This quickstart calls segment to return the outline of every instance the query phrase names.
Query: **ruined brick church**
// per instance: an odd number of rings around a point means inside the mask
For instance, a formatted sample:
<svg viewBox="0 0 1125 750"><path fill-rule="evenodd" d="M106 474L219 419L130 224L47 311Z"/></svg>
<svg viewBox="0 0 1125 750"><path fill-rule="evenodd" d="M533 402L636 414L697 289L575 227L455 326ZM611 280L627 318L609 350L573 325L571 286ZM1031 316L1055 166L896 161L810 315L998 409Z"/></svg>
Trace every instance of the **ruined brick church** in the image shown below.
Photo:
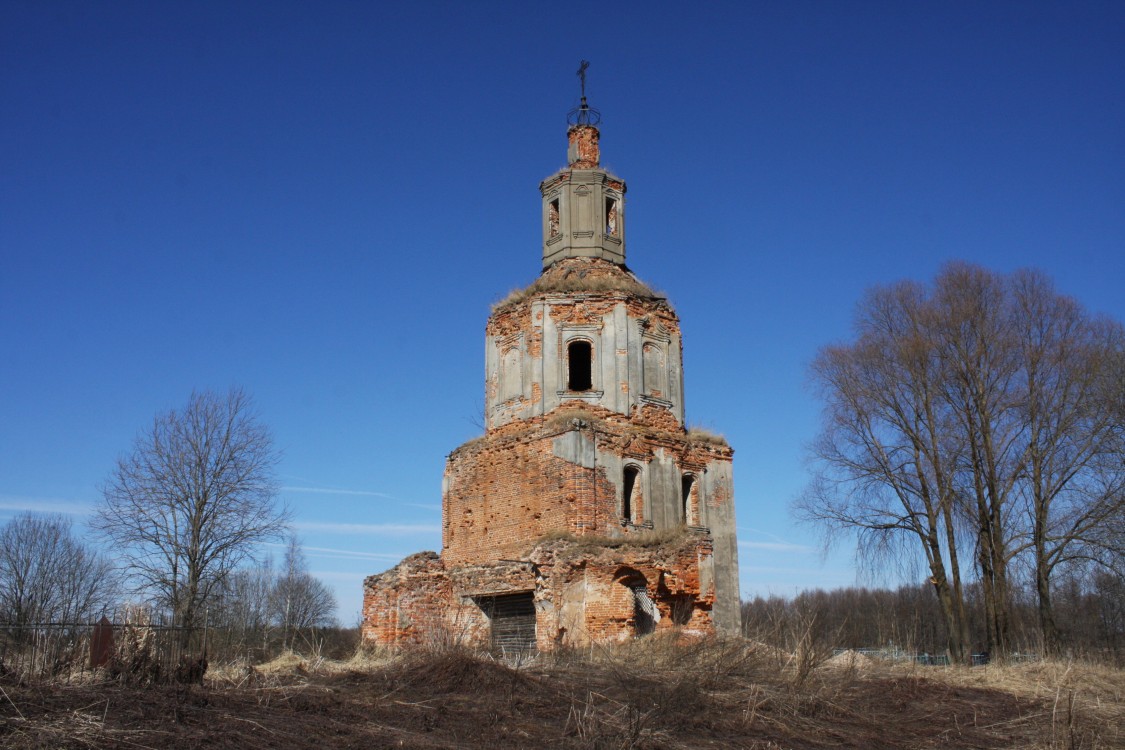
<svg viewBox="0 0 1125 750"><path fill-rule="evenodd" d="M364 581L363 634L366 641L394 647L452 638L505 651L525 651L629 638L672 628L691 633L738 632L740 612L731 449L722 438L685 429L682 351L678 318L667 300L639 281L626 266L625 182L600 166L598 112L583 103L569 115L568 166L542 182L542 273L533 284L496 305L486 325L486 432L448 455L443 484L442 553L421 552Z"/></svg>

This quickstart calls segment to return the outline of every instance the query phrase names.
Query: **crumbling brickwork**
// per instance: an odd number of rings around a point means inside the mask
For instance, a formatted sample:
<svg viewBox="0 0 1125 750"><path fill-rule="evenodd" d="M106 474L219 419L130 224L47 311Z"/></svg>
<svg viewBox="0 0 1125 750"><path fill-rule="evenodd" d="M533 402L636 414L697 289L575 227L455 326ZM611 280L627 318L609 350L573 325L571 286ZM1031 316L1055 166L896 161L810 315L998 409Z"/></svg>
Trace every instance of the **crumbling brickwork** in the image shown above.
<svg viewBox="0 0 1125 750"><path fill-rule="evenodd" d="M631 637L673 626L697 634L738 629L739 606L731 448L720 438L685 430L682 352L679 321L669 303L638 280L624 265L624 182L599 168L599 132L589 124L569 129L570 167L544 181L544 271L533 284L496 305L486 325L486 434L454 450L447 459L443 483L442 554L421 553L365 581L363 638L393 647L449 638L524 650Z"/></svg>
<svg viewBox="0 0 1125 750"><path fill-rule="evenodd" d="M675 628L699 636L713 632L713 589L707 581L711 567L711 546L706 534L685 531L662 539L649 535L634 542L562 537L541 541L523 555L523 560L480 564L455 564L430 552L412 556L391 571L367 579L363 609L365 640L385 646L421 645L453 641L477 644L488 643L490 625L485 603L495 596L525 591L536 605L535 649L631 638L638 630L637 588L643 588L654 606L651 632Z"/></svg>
<svg viewBox="0 0 1125 750"><path fill-rule="evenodd" d="M579 124L570 127L568 131L568 140L570 147L570 168L575 169L597 169L600 162L600 151L599 146L600 132L595 126Z"/></svg>

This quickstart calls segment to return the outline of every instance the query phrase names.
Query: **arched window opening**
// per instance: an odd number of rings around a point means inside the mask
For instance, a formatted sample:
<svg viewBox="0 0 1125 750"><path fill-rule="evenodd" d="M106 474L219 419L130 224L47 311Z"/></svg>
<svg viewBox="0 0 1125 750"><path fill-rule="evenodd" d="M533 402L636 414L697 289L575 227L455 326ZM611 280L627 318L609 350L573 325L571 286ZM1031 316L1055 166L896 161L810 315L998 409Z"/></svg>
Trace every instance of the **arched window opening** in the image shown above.
<svg viewBox="0 0 1125 750"><path fill-rule="evenodd" d="M587 391L592 389L592 348L590 342L582 340L574 340L568 346L568 388L572 391Z"/></svg>
<svg viewBox="0 0 1125 750"><path fill-rule="evenodd" d="M624 469L623 478L623 494L622 517L624 521L630 523L634 521L634 491L639 473L639 469L634 466L628 466Z"/></svg>
<svg viewBox="0 0 1125 750"><path fill-rule="evenodd" d="M690 525L692 521L691 516L691 495L695 480L694 476L690 474L685 474L682 478L681 489L682 487L682 513L681 517L684 523Z"/></svg>

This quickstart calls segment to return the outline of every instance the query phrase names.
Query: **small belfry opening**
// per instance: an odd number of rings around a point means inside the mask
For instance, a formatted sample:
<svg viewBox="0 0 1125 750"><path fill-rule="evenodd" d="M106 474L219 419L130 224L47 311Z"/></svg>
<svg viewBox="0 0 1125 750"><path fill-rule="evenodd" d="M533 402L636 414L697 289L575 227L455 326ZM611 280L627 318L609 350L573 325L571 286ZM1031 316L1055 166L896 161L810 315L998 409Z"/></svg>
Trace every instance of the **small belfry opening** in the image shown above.
<svg viewBox="0 0 1125 750"><path fill-rule="evenodd" d="M618 212L618 202L613 198L606 197L605 202L605 211L606 223L605 234L609 236L618 236L619 231Z"/></svg>
<svg viewBox="0 0 1125 750"><path fill-rule="evenodd" d="M560 218L559 207L559 200L557 198L549 202L548 209L548 237L556 237L559 233Z"/></svg>
<svg viewBox="0 0 1125 750"><path fill-rule="evenodd" d="M573 391L587 391L592 389L592 347L589 341L575 340L570 343L567 348L568 364L568 390Z"/></svg>

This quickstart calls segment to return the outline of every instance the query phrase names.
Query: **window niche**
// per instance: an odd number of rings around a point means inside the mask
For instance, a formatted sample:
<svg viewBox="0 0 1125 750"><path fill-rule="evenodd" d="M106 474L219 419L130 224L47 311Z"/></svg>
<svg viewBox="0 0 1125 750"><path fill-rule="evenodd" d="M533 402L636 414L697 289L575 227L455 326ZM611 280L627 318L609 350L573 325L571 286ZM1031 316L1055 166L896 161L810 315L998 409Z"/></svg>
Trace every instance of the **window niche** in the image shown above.
<svg viewBox="0 0 1125 750"><path fill-rule="evenodd" d="M501 358L500 381L500 393L501 401L508 401L523 396L522 358L520 349L515 345L505 350Z"/></svg>
<svg viewBox="0 0 1125 750"><path fill-rule="evenodd" d="M649 341L644 344L642 350L642 372L644 392L652 397L667 399L668 397L666 360L663 348L657 343Z"/></svg>
<svg viewBox="0 0 1125 750"><path fill-rule="evenodd" d="M567 346L567 389L573 392L582 392L591 390L593 386L592 378L593 370L592 364L593 352L591 342L584 340L578 339L570 342Z"/></svg>

